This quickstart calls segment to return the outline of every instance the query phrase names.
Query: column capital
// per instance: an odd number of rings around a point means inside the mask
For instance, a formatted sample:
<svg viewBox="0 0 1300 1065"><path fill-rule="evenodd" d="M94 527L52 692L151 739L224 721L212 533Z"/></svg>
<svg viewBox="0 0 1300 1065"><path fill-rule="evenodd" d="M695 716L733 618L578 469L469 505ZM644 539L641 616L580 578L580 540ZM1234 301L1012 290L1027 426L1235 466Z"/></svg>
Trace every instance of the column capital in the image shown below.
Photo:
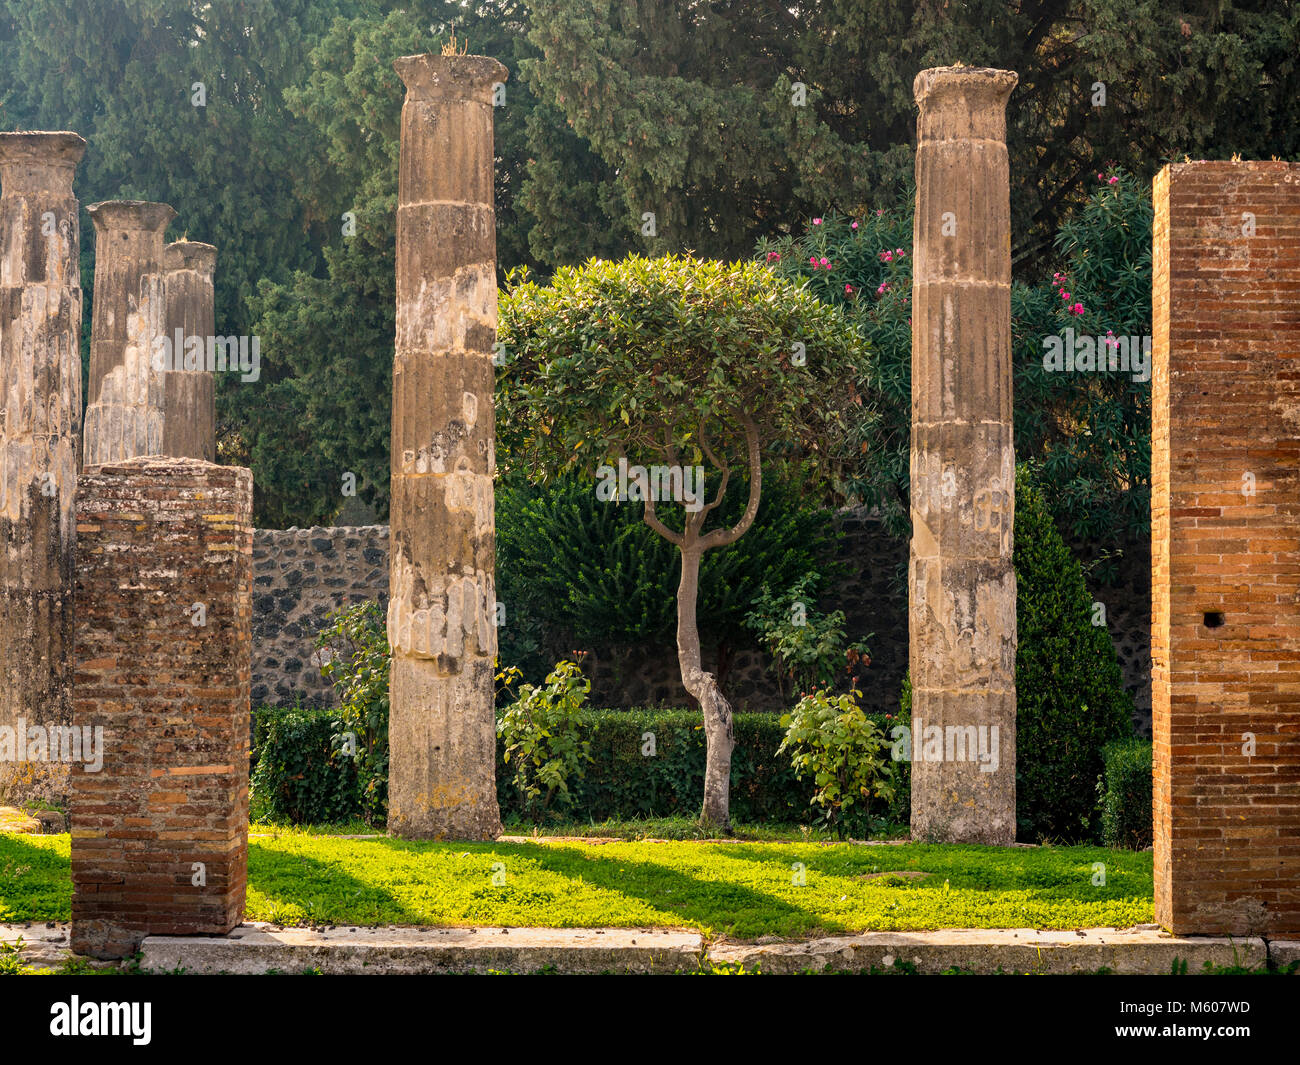
<svg viewBox="0 0 1300 1065"><path fill-rule="evenodd" d="M87 143L78 133L67 131L21 131L0 133L0 170L5 186L31 184L33 176L39 181L49 181L50 172L65 172L67 191L71 191L72 175L84 154Z"/></svg>
<svg viewBox="0 0 1300 1065"><path fill-rule="evenodd" d="M922 70L914 79L914 96L920 111L917 126L917 142L960 139L1005 140L1005 109L1011 93L1018 83L1018 75L1013 71L972 67L941 67Z"/></svg>
<svg viewBox="0 0 1300 1065"><path fill-rule="evenodd" d="M182 240L165 245L163 262L164 270L171 271L186 269L209 275L214 272L217 254L215 246L206 243Z"/></svg>
<svg viewBox="0 0 1300 1065"><path fill-rule="evenodd" d="M394 68L405 84L409 99L426 99L439 97L469 99L484 97L482 102L489 103L487 92L494 84L504 82L508 77L508 68L492 57L463 55L449 56L426 53L401 57L394 61Z"/></svg>
<svg viewBox="0 0 1300 1065"><path fill-rule="evenodd" d="M86 210L90 215L97 233L125 230L141 230L162 233L178 213L170 206L164 203L133 200L113 200L87 205Z"/></svg>

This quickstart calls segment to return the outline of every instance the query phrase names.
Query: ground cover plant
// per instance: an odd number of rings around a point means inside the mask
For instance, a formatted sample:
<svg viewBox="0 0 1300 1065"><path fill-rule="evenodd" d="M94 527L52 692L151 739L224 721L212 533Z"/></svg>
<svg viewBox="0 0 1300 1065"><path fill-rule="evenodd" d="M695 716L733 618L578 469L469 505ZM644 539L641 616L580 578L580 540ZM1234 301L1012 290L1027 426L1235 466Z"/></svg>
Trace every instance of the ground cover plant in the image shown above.
<svg viewBox="0 0 1300 1065"><path fill-rule="evenodd" d="M308 926L413 925L599 927L687 927L734 938L956 927L1030 927L1055 929L1139 924L1152 920L1152 875L1150 854L1088 847L1044 848L772 842L546 842L471 844L362 839L288 833L250 840L247 919ZM0 922L68 920L70 904L69 836L0 836Z"/></svg>

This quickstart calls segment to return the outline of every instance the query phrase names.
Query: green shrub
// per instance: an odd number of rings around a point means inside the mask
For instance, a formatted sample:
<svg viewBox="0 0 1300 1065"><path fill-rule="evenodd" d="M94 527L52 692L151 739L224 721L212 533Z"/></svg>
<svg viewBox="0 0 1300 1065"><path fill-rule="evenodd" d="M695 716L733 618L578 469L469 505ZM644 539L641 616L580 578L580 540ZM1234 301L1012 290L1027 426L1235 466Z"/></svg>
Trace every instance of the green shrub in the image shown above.
<svg viewBox="0 0 1300 1065"><path fill-rule="evenodd" d="M387 815L389 692L389 668L391 654L386 635L385 617L377 603L367 602L336 612L318 635L316 648L328 650L328 660L321 667L322 675L332 683L339 697L341 727L333 740L341 755L355 757L367 821L383 822Z"/></svg>
<svg viewBox="0 0 1300 1065"><path fill-rule="evenodd" d="M342 717L334 710L297 706L260 708L254 715L254 745L257 761L250 780L250 814L252 821L314 824L348 820L360 817L364 809L357 759L344 753L336 738L346 730Z"/></svg>
<svg viewBox="0 0 1300 1065"><path fill-rule="evenodd" d="M579 716L592 685L575 662L561 660L547 677L543 686L523 685L517 699L498 716L497 733L503 746L502 759L507 766L514 762L513 782L525 814L538 823L547 815L557 797L566 806L570 796L569 782L581 779L584 773L583 763L590 760L590 741L581 738Z"/></svg>
<svg viewBox="0 0 1300 1065"><path fill-rule="evenodd" d="M1103 774L1098 786L1101 794L1101 826L1103 843L1110 847L1121 847L1139 850L1151 846L1153 834L1152 803L1152 743L1137 736L1109 743L1103 750Z"/></svg>
<svg viewBox="0 0 1300 1065"><path fill-rule="evenodd" d="M823 690L802 698L791 713L783 715L779 721L789 729L776 754L789 754L797 777L801 780L811 777L815 786L810 803L821 811L814 822L834 830L842 840L851 829L864 836L869 834L868 814L873 796L889 800L893 794L892 762L881 753L889 747L882 730L858 707L856 691L833 697Z"/></svg>
<svg viewBox="0 0 1300 1065"><path fill-rule="evenodd" d="M697 818L704 771L705 740L698 711L683 709L635 709L624 710L588 709L578 715L582 736L590 742L594 768L571 785L568 814L578 820L593 821L679 816ZM739 712L732 718L736 742L731 768L731 810L734 821L797 824L807 820L813 789L813 782L800 782L787 756L776 754L787 733L776 714ZM499 749L497 778L498 796L503 816L525 816ZM903 764L894 800L882 814L892 825L908 823L907 766ZM894 720L883 715L867 715L884 731L893 726Z"/></svg>
<svg viewBox="0 0 1300 1065"><path fill-rule="evenodd" d="M808 571L780 594L774 594L766 583L753 602L753 609L745 618L745 625L756 633L762 646L772 659L783 703L787 696L786 681L794 681L794 691L802 696L819 689L831 688L847 664L851 669L861 661L868 665L870 661L864 641L846 647L844 629L845 615L841 609L824 615L815 608L816 591L823 578L817 571Z"/></svg>
<svg viewBox="0 0 1300 1065"><path fill-rule="evenodd" d="M1017 813L1019 836L1025 840L1095 841L1099 834L1095 783L1102 770L1102 750L1108 742L1132 734L1132 700L1124 688L1114 648L1106 628L1092 625L1092 598L1086 589L1081 566L1063 541L1042 498L1024 468L1017 470L1014 561L1018 584L1017 609L1018 644L1016 664L1017 711L1016 760Z"/></svg>

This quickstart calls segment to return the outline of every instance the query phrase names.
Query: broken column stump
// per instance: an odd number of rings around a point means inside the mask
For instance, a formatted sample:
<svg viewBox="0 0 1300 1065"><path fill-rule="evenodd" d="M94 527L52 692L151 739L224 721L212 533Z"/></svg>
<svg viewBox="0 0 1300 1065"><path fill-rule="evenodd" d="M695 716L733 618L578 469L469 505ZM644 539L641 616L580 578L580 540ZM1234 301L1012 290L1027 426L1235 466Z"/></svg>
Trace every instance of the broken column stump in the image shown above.
<svg viewBox="0 0 1300 1065"><path fill-rule="evenodd" d="M418 55L399 58L394 65L408 90L402 110L397 227L397 326L393 384L390 597L387 628L391 646L389 832L407 838L492 839L501 831L495 779L494 659L496 651L494 569L495 562L493 355L497 314L495 253L492 86L508 76L503 65L487 57Z"/></svg>
<svg viewBox="0 0 1300 1065"><path fill-rule="evenodd" d="M83 438L83 469L136 456L161 454L165 409L163 372L152 365L156 339L165 335L167 320L163 262L165 229L177 213L167 204L138 201L107 201L87 206L97 234L89 374Z"/></svg>
<svg viewBox="0 0 1300 1065"><path fill-rule="evenodd" d="M1196 162L1166 166L1154 181L1152 421L1152 661L1155 919L1174 934L1291 936L1300 931L1300 164L1284 162Z"/></svg>
<svg viewBox="0 0 1300 1065"><path fill-rule="evenodd" d="M147 934L226 933L241 921L245 898L247 853L251 630L252 477L249 470L186 459L143 457L101 466L81 476L77 497L79 552L76 586L76 679L74 724L101 732L102 768L76 765L71 776L72 946L79 953L105 959L130 955Z"/></svg>
<svg viewBox="0 0 1300 1065"><path fill-rule="evenodd" d="M81 401L79 234L78 204L72 189L75 170L85 150L85 140L71 132L0 133L0 726L15 730L69 725L72 719L72 586L76 537L74 508ZM21 760L0 762L0 787L13 799L41 798L58 803L66 799L66 764Z"/></svg>
<svg viewBox="0 0 1300 1065"><path fill-rule="evenodd" d="M1016 580L1013 565L1014 468L1010 302L1009 164L1005 141L1005 108L1018 76L1008 71L952 66L921 71L913 86L919 109L914 233L910 578L910 673L913 693L911 749L912 833L917 840L960 843L1011 844L1016 836L1015 737ZM971 751L992 743L993 729L999 751L997 763L982 763Z"/></svg>
<svg viewBox="0 0 1300 1065"><path fill-rule="evenodd" d="M215 246L198 242L177 241L164 248L167 353L171 356L164 374L164 421L161 454L174 457L190 457L212 462L216 460L215 427L215 385L213 369L206 364L206 339L215 335L214 290Z"/></svg>

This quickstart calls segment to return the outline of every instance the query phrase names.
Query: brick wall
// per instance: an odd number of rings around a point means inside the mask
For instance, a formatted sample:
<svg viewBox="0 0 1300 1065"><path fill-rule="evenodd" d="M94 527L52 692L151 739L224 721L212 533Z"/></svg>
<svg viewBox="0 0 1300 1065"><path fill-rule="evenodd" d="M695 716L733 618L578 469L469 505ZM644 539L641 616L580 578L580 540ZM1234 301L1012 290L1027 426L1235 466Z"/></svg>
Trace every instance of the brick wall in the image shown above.
<svg viewBox="0 0 1300 1065"><path fill-rule="evenodd" d="M1300 931L1300 233L1300 164L1199 162L1165 167L1155 180L1152 483L1152 621L1156 919L1175 933L1275 933Z"/></svg>
<svg viewBox="0 0 1300 1065"><path fill-rule="evenodd" d="M72 774L72 946L76 952L106 958L130 955L146 934L225 933L241 921L245 896L247 852L252 473L188 459L138 458L86 472L78 484L74 724L83 729L102 728L103 767L78 763Z"/></svg>

